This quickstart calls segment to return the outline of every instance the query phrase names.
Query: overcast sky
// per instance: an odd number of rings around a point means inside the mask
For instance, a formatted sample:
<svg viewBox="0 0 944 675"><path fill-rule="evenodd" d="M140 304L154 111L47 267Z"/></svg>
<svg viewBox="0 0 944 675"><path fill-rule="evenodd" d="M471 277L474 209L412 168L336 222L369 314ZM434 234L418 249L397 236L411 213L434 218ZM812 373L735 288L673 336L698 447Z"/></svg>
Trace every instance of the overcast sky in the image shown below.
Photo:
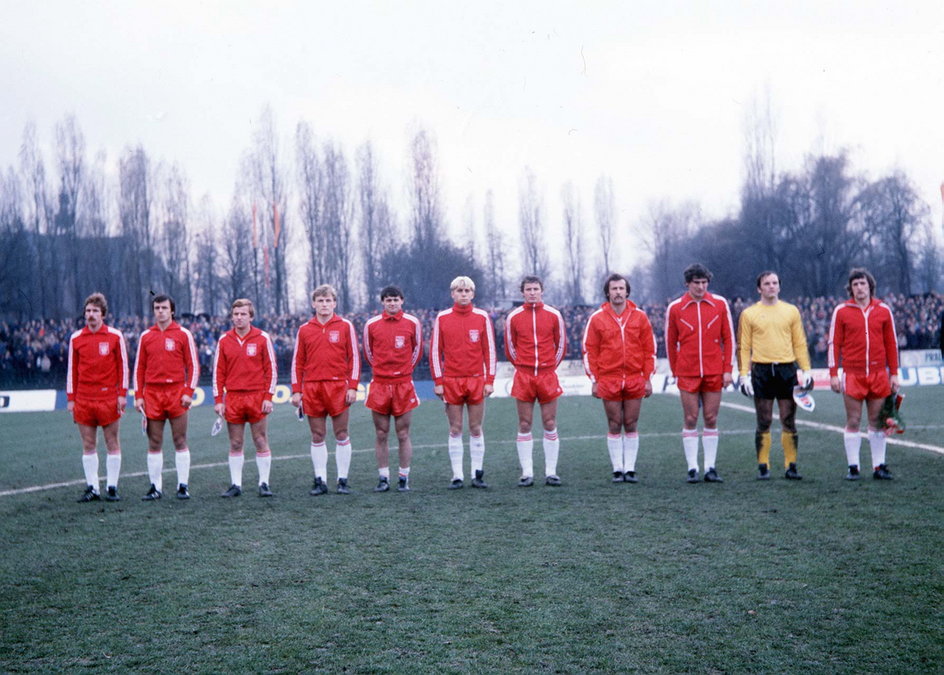
<svg viewBox="0 0 944 675"><path fill-rule="evenodd" d="M403 205L408 136L420 124L435 134L448 217L453 233L462 231L466 201L471 194L479 220L485 191L494 188L499 221L516 220L518 186L524 166L531 166L543 187L546 212L555 228L559 220L561 183L572 178L581 193L586 218L592 215L592 188L599 174L613 177L621 226L636 227L654 200L696 200L711 218L735 213L742 174L745 111L768 91L776 121L778 169L796 170L807 153L849 149L854 168L873 178L898 167L908 173L931 208L936 229L942 228L940 185L944 175L944 4L941 0L744 2L557 2L539 1L269 2L0 0L0 166L15 165L24 125L33 119L46 146L52 145L54 122L73 112L86 136L89 154L105 148L113 169L124 146L141 143L154 158L178 163L189 177L195 199L208 192L222 211L230 201L240 157L250 145L253 123L267 103L272 107L288 161L292 134L299 119L310 122L319 138L340 141L349 155L368 138L374 142L392 197Z"/></svg>

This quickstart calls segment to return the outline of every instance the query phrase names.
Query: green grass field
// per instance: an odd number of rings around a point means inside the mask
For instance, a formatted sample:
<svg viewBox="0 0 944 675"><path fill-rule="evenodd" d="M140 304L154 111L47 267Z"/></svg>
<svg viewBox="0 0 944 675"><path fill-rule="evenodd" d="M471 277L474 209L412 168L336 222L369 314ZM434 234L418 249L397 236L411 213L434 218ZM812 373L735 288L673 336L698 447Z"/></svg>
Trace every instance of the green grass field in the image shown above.
<svg viewBox="0 0 944 675"><path fill-rule="evenodd" d="M76 504L83 487L78 436L66 412L0 416L0 518L3 536L0 576L0 670L13 672L100 669L117 671L600 672L942 672L944 668L944 490L944 456L926 448L890 446L893 482L846 482L841 435L831 428L800 427L801 482L754 481L753 412L723 408L718 468L726 483L687 485L680 439L681 414L677 398L657 395L643 405L638 485L610 484L601 403L589 398L565 398L560 406L562 488L518 489L514 405L508 400L489 401L486 423L486 491L445 489L450 477L444 416L437 402L425 402L414 416L415 455L410 494L372 494L376 479L370 420L360 403L352 416L354 495L308 497L311 475L306 426L295 421L287 406L278 406L271 426L274 500L254 497L255 465L247 460L242 499L219 499L228 482L225 434L210 439L212 412L208 406L192 412L190 443L193 455L190 502L172 499L173 453L165 451L167 498L146 504L145 445L134 414L123 427L122 503ZM943 447L942 386L908 390L906 442ZM842 425L841 400L830 392L818 392L815 415L800 414L801 422ZM544 471L539 442L535 443L536 474ZM730 394L725 403L743 407L749 400ZM782 460L775 432L774 467Z"/></svg>

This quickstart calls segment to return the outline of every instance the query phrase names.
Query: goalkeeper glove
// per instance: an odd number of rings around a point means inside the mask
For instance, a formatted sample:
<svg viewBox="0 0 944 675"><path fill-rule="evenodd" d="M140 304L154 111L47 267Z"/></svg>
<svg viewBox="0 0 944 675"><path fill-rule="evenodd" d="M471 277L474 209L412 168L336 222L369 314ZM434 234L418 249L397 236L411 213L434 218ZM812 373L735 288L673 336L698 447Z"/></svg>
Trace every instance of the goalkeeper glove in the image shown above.
<svg viewBox="0 0 944 675"><path fill-rule="evenodd" d="M750 375L741 375L739 379L739 383L738 387L740 391L743 395L748 397L753 398L754 394L754 391Z"/></svg>

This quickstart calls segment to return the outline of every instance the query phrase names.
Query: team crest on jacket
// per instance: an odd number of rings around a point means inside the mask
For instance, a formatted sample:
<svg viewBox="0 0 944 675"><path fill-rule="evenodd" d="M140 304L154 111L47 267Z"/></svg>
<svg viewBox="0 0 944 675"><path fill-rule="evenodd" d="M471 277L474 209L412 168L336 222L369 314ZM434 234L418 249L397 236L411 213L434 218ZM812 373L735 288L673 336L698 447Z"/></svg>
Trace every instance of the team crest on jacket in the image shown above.
<svg viewBox="0 0 944 675"><path fill-rule="evenodd" d="M165 351L174 351L176 346L175 341L171 338L165 338Z"/></svg>
<svg viewBox="0 0 944 675"><path fill-rule="evenodd" d="M405 336L401 335L395 335L395 349L402 349L405 345Z"/></svg>
<svg viewBox="0 0 944 675"><path fill-rule="evenodd" d="M338 343L340 340L340 334L338 330L333 330L328 332L328 336L329 342L334 343Z"/></svg>
<svg viewBox="0 0 944 675"><path fill-rule="evenodd" d="M106 342L99 342L98 345L99 354L102 356L107 356L110 352L109 344Z"/></svg>
<svg viewBox="0 0 944 675"><path fill-rule="evenodd" d="M257 345L254 343L249 343L246 347L246 352L247 356L252 357L256 356L257 350Z"/></svg>
<svg viewBox="0 0 944 675"><path fill-rule="evenodd" d="M477 329L469 329L469 334L470 342L475 343L479 342L480 335L480 331Z"/></svg>

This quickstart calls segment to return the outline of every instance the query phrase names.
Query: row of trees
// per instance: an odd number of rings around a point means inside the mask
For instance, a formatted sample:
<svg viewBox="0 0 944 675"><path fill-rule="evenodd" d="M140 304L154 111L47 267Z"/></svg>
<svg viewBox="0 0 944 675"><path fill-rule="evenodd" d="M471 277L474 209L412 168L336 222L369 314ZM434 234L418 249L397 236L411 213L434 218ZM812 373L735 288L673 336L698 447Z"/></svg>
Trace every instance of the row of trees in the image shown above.
<svg viewBox="0 0 944 675"><path fill-rule="evenodd" d="M934 289L941 281L941 259L932 233L929 210L906 175L898 171L871 181L855 173L845 153L813 155L799 171L779 173L774 169L772 133L765 123L750 124L739 214L719 220L704 219L696 204L655 203L640 224L618 216L613 182L607 175L597 178L589 218L574 182L562 185L557 199L547 200L536 172L525 167L519 185L517 222L499 221L491 191L480 205L468 200L461 245L448 237L435 143L429 132L420 128L409 139L408 209L397 214L372 143L364 143L350 158L336 141L318 139L307 121L297 124L290 153L283 148L271 110L265 108L245 153L229 207L222 216L207 196L195 202L182 168L154 160L142 146L127 147L113 168L102 152L89 159L79 123L70 115L55 126L50 173L33 124L25 128L18 161L0 175L0 312L10 318L74 316L83 297L94 289L106 290L116 314L146 315L150 292L170 292L183 312L223 313L233 297L252 296L262 312L282 314L299 308L292 291L328 281L338 287L344 312L372 304L377 291L390 280L402 285L413 306L441 306L450 278L461 272L475 278L483 304L501 302L520 273L540 273L559 300L573 304L596 301L598 277L620 264L627 248L643 249L647 260L631 273L636 299L660 301L679 292L681 268L697 259L715 271L714 287L730 295L752 296L754 272L767 268L780 271L788 293L825 296L840 291L846 270L855 263L873 268L885 291L909 293Z"/></svg>

